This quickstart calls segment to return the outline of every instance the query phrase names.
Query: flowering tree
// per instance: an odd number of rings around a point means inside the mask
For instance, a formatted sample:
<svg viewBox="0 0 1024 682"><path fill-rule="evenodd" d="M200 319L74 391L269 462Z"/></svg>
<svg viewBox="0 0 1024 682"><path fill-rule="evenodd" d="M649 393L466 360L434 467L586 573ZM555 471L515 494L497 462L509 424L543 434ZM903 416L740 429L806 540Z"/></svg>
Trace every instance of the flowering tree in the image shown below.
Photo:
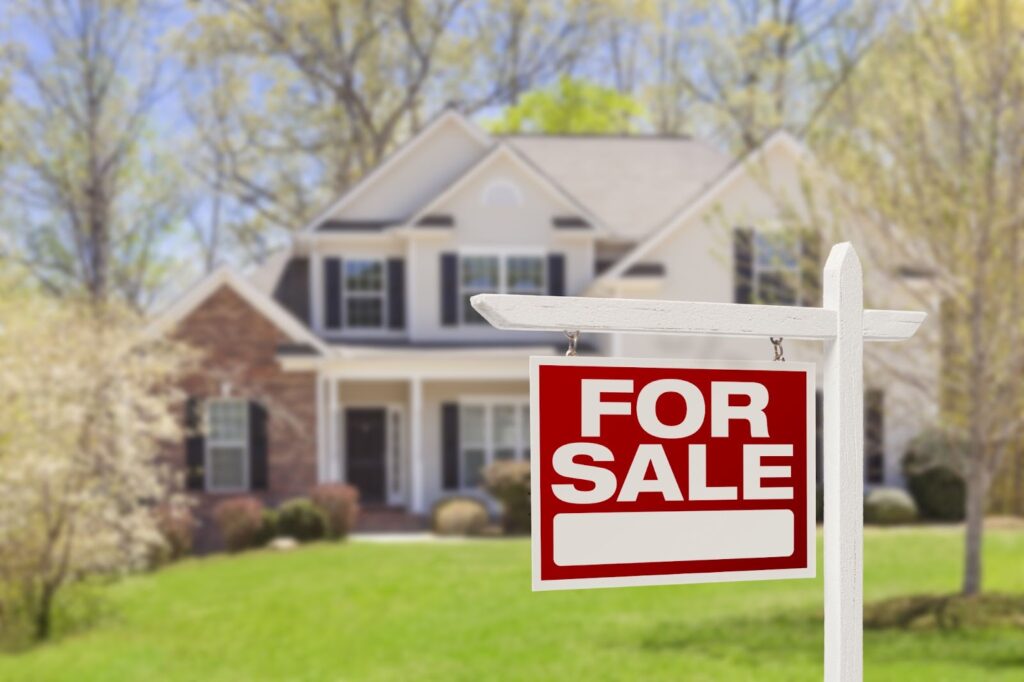
<svg viewBox="0 0 1024 682"><path fill-rule="evenodd" d="M173 380L190 360L189 352L169 342L145 337L139 317L118 308L60 302L23 291L7 291L0 295L0 454L0 618L6 628L23 628L39 641L49 636L55 601L61 589L71 582L95 575L111 576L142 566L163 541L157 528L158 513L185 503L174 494L173 468L160 458L160 442L180 437L174 409L180 399Z"/></svg>

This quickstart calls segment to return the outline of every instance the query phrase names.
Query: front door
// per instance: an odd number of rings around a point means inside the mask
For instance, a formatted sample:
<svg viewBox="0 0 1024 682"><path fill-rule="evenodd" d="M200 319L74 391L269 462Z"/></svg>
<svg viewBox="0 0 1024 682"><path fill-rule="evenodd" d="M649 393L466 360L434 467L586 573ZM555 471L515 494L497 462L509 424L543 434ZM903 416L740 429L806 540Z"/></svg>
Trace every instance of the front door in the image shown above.
<svg viewBox="0 0 1024 682"><path fill-rule="evenodd" d="M345 412L346 432L345 450L347 465L347 482L359 489L360 501L370 503L383 503L385 499L385 484L386 460L385 456L386 408L347 408Z"/></svg>

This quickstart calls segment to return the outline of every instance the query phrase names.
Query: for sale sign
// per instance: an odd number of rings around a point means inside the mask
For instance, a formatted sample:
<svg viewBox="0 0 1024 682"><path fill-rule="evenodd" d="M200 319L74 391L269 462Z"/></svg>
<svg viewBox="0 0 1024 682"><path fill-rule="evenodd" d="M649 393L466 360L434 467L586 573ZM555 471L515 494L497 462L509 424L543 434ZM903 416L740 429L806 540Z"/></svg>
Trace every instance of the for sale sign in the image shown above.
<svg viewBox="0 0 1024 682"><path fill-rule="evenodd" d="M533 589L558 589L814 577L815 570L814 497L814 365L785 362L723 362L534 357L531 362Z"/></svg>

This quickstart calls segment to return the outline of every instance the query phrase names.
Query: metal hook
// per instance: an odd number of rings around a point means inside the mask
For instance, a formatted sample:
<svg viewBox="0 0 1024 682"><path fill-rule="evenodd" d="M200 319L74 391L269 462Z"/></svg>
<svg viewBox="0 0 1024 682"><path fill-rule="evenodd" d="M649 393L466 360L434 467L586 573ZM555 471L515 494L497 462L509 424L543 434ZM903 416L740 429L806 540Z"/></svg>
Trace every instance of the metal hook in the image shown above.
<svg viewBox="0 0 1024 682"><path fill-rule="evenodd" d="M784 351L782 344L783 340L783 337L769 337L772 344L773 344L774 356L773 360L778 361L785 362Z"/></svg>
<svg viewBox="0 0 1024 682"><path fill-rule="evenodd" d="M580 333L577 329L576 331L565 331L565 334L569 341L568 347L564 356L571 357L575 357L577 354L577 344Z"/></svg>

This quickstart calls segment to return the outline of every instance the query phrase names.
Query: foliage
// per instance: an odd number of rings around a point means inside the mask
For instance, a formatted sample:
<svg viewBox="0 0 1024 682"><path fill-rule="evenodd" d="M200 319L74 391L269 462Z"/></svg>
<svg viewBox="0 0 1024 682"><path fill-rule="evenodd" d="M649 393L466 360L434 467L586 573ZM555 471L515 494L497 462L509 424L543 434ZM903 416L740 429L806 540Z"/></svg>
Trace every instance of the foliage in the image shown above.
<svg viewBox="0 0 1024 682"><path fill-rule="evenodd" d="M238 496L221 501L213 508L213 518L227 549L234 552L260 546L266 540L264 508L263 502L255 496Z"/></svg>
<svg viewBox="0 0 1024 682"><path fill-rule="evenodd" d="M966 488L963 477L947 467L941 466L934 467L910 474L907 479L907 486L924 518L940 521L960 521L964 519L965 512Z"/></svg>
<svg viewBox="0 0 1024 682"><path fill-rule="evenodd" d="M864 503L864 521L869 524L886 525L906 524L916 521L918 517L918 511L913 499L904 490L897 488L875 488L867 494Z"/></svg>
<svg viewBox="0 0 1024 682"><path fill-rule="evenodd" d="M295 498L285 502L277 508L276 528L278 536L290 537L300 542L307 542L324 538L327 530L328 522L325 512L308 498Z"/></svg>
<svg viewBox="0 0 1024 682"><path fill-rule="evenodd" d="M1024 178L1019 162L1024 156L1024 44L1019 38L1020 24L1007 1L914 3L888 27L828 109L811 139L818 160L837 178L835 183L817 183L825 215L812 218L820 224L831 223L835 233L856 239L868 261L870 278L897 271L918 273L917 277L888 278L873 288L895 298L894 306L926 309L933 322L913 349L916 357L934 357L941 365L938 386L939 417L944 429L962 435L965 442L963 472L967 488L963 591L973 595L982 589L981 548L989 484L1007 458L1012 456L1024 433L1024 385L1018 380L1024 357L1021 320L1024 316L1024 260L1021 255ZM925 363L893 358L884 369L889 380L920 391L925 400L935 400L935 374L921 371ZM839 226L856 226L855 234Z"/></svg>
<svg viewBox="0 0 1024 682"><path fill-rule="evenodd" d="M165 505L158 508L156 512L156 521L158 530L163 540L162 546L158 547L154 553L152 560L153 566L176 561L190 554L192 550L194 533L197 523L190 509L186 506L182 505L175 507Z"/></svg>
<svg viewBox="0 0 1024 682"><path fill-rule="evenodd" d="M359 496L358 489L348 484L334 483L326 483L315 486L310 493L310 497L315 506L322 512L326 522L326 538L334 540L345 539L354 528L358 519L359 507L358 502Z"/></svg>
<svg viewBox="0 0 1024 682"><path fill-rule="evenodd" d="M501 118L490 124L491 130L496 133L574 133L635 133L645 115L642 105L631 96L593 82L575 79L562 75L553 87L525 92L515 104L506 109Z"/></svg>
<svg viewBox="0 0 1024 682"><path fill-rule="evenodd" d="M913 629L919 631L924 629L961 630L1001 627L1019 627L1024 624L1024 595L991 594L967 597L960 595L917 595L887 599L865 605L864 628L880 630L901 629Z"/></svg>
<svg viewBox="0 0 1024 682"><path fill-rule="evenodd" d="M114 617L100 619L85 636L67 637L17 656L0 656L0 680L42 682L104 682L111 679L192 682L199 680L242 680L256 682L334 677L349 680L483 680L498 682L559 679L730 682L789 682L822 679L822 568L815 579L585 591L530 595L530 540L481 542L314 544L286 553L254 552L208 560L182 562L165 570L107 587L102 595ZM897 629L865 632L865 667L870 679L893 682L1019 682L1024 629L1008 625L981 629L969 627L955 633ZM864 538L865 605L900 594L947 594L956 588L962 539L953 529L868 528ZM985 559L993 592L1024 595L1020 558L1024 553L1024 532L993 529L985 541ZM302 656L282 655L283 641L302 647ZM567 656L566 651L586 651L586 656Z"/></svg>
<svg viewBox="0 0 1024 682"><path fill-rule="evenodd" d="M931 428L921 431L909 444L902 460L902 469L905 477L910 477L936 467L944 468L954 472L963 472L969 455L969 445L965 439L937 428Z"/></svg>
<svg viewBox="0 0 1024 682"><path fill-rule="evenodd" d="M65 585L97 575L115 575L145 567L164 540L160 532L159 515L176 512L185 501L173 492L178 482L172 466L158 454L165 442L180 442L179 407L182 398L173 381L191 362L190 353L171 342L147 336L139 317L114 305L83 306L52 300L25 289L0 290L0 466L0 617L17 611L29 618L36 639L48 637L55 602Z"/></svg>
<svg viewBox="0 0 1024 682"><path fill-rule="evenodd" d="M503 531L507 534L529 534L531 530L530 515L531 511L530 496L530 465L529 461L504 460L506 461L496 461L486 468L483 475L485 490L501 502Z"/></svg>
<svg viewBox="0 0 1024 682"><path fill-rule="evenodd" d="M484 534L489 523L489 514L485 505L479 500L469 497L449 497L438 502L433 509L432 518L432 530L439 535L476 536Z"/></svg>
<svg viewBox="0 0 1024 682"><path fill-rule="evenodd" d="M164 249L181 212L177 158L153 134L153 112L165 87L159 44L151 38L159 28L162 11L153 0L10 0L6 20L18 29L5 36L5 63L14 75L3 135L7 173L2 182L7 204L2 217L13 239L3 246L3 255L29 265L37 279L52 293L84 293L99 301L114 296L141 309L152 301L167 276L173 252Z"/></svg>

